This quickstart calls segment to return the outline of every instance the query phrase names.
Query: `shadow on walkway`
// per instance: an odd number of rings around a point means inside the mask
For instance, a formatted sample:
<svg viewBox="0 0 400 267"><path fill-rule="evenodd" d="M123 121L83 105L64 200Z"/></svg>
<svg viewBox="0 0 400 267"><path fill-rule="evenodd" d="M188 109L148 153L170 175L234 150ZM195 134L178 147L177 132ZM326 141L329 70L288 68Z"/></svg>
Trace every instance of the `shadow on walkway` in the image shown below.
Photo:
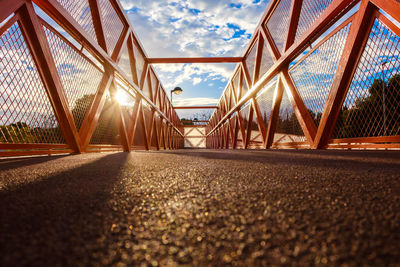
<svg viewBox="0 0 400 267"><path fill-rule="evenodd" d="M10 266L18 262L20 266L26 263L34 263L39 266L53 262L58 264L60 259L68 259L68 254L75 250L74 254L79 255L79 249L86 248L90 249L109 226L105 217L110 210L110 206L108 202L112 197L113 186L120 180L120 173L129 155L127 152L106 155L93 162L81 166L77 168L62 172L34 183L25 184L11 191L0 191L0 198L1 207L0 212L0 262L0 266ZM39 163L43 159L29 159L34 163ZM71 259L70 264L77 261ZM72 161L74 156L70 156Z"/></svg>
<svg viewBox="0 0 400 267"><path fill-rule="evenodd" d="M0 171L5 171L7 170L19 168L42 163L47 162L65 157L71 156L69 155L59 155L57 156L48 156L32 157L16 158L8 159L4 159L0 160Z"/></svg>

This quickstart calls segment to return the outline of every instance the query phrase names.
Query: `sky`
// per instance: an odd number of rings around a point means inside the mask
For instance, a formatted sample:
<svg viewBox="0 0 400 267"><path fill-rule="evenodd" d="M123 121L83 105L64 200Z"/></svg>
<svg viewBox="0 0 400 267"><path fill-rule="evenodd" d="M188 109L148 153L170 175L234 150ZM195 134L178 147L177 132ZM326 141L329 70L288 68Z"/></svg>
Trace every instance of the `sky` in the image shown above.
<svg viewBox="0 0 400 267"><path fill-rule="evenodd" d="M242 56L246 47L260 20L267 7L269 0L236 0L232 1L200 0L121 0L121 3L127 14L140 41L143 45L148 57L202 57L225 56ZM173 95L174 105L178 106L187 105L216 105L229 79L233 74L236 64L220 64L160 64L154 65L157 74L167 92L177 86L183 89L182 95ZM186 110L178 112L181 117L194 112L198 113L199 109L190 113Z"/></svg>

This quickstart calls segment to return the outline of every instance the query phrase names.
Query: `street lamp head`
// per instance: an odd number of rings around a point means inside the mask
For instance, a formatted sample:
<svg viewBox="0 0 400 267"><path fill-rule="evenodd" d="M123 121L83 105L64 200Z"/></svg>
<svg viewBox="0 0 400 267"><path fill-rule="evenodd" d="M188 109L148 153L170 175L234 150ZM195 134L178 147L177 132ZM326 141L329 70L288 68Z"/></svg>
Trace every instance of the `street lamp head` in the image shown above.
<svg viewBox="0 0 400 267"><path fill-rule="evenodd" d="M176 87L172 90L171 91L171 92L177 95L181 94L183 91L180 87Z"/></svg>

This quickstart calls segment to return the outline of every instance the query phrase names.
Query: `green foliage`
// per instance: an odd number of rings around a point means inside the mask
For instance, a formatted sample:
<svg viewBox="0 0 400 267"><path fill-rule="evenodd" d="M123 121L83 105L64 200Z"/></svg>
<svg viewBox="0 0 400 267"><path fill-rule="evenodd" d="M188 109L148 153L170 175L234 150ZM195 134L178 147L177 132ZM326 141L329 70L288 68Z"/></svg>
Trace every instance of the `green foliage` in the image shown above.
<svg viewBox="0 0 400 267"><path fill-rule="evenodd" d="M367 91L368 93L363 96L358 98L351 107L343 106L338 117L334 137L335 138L366 137L400 135L400 74L395 74L386 83L381 79L375 79ZM277 132L296 135L304 135L294 112L289 112L283 116L279 116L277 124ZM311 110L307 110L317 126L318 126L323 113L315 113ZM265 113L264 122L267 127L268 119Z"/></svg>
<svg viewBox="0 0 400 267"><path fill-rule="evenodd" d="M277 124L277 127L276 132L294 135L304 135L300 125L294 112L286 114L286 118L284 117L279 116Z"/></svg>
<svg viewBox="0 0 400 267"><path fill-rule="evenodd" d="M339 115L335 133L335 137L343 138L356 137L362 137L385 136L396 135L400 134L400 74L396 74L389 79L388 83L386 83L381 79L375 79L374 81L368 89L368 95L363 97L359 97L351 108L343 107Z"/></svg>
<svg viewBox="0 0 400 267"><path fill-rule="evenodd" d="M32 131L31 129L26 123L22 122L19 122L5 126L0 126L1 135L0 138L0 142L3 143L35 143L35 136L31 133Z"/></svg>
<svg viewBox="0 0 400 267"><path fill-rule="evenodd" d="M29 126L24 122L18 122L5 126L0 126L0 143L51 143L57 141L63 141L59 139L62 137L61 129L58 126L53 128L51 127L47 128L43 127L39 127L33 128Z"/></svg>
<svg viewBox="0 0 400 267"><path fill-rule="evenodd" d="M93 100L95 95L93 94L88 94L90 95L85 95L82 97L76 100L75 103L74 107L71 111L71 112L73 116L75 125L78 130L79 130L86 114L86 112Z"/></svg>

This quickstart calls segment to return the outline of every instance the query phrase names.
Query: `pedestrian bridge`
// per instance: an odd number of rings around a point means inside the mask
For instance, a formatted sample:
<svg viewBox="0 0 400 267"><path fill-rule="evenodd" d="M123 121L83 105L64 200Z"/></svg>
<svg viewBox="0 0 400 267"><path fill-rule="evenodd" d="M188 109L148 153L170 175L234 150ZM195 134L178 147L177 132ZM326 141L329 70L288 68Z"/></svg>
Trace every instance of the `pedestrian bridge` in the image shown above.
<svg viewBox="0 0 400 267"><path fill-rule="evenodd" d="M0 266L23 265L161 265L282 265L298 263L302 265L395 265L399 263L400 231L400 153L400 3L396 0L271 0L243 53L238 57L150 58L141 44L128 17L117 0L0 0ZM200 108L173 106L154 66L175 63L235 63L236 67L217 105L211 107L214 113L201 125L185 126L175 111L179 108Z"/></svg>

